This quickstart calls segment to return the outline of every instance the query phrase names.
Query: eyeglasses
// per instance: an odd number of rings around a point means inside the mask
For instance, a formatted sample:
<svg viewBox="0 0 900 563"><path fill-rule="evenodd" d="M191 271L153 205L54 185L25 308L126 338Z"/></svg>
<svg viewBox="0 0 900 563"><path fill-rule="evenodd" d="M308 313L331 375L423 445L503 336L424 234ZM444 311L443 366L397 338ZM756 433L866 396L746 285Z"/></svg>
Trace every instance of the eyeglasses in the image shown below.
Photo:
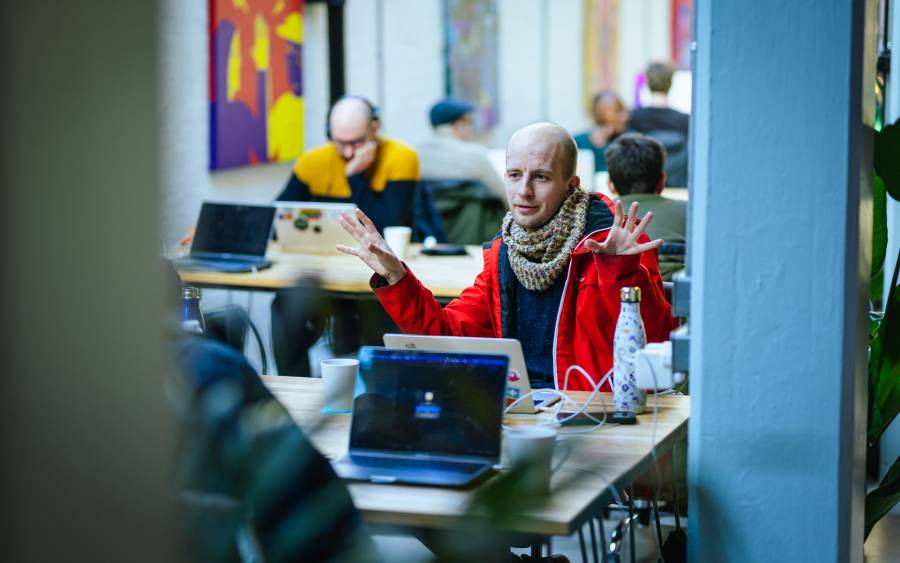
<svg viewBox="0 0 900 563"><path fill-rule="evenodd" d="M340 148L350 147L354 149L358 149L363 145L369 140L368 136L362 138L354 140L344 141L336 139L332 139L332 141L337 148L342 149Z"/></svg>

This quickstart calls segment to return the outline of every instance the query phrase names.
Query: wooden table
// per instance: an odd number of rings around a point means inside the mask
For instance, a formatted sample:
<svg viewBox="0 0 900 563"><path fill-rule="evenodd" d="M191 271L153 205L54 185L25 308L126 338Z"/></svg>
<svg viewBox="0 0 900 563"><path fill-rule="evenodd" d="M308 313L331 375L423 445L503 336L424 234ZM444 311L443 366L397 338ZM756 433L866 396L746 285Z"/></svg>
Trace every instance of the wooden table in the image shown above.
<svg viewBox="0 0 900 563"><path fill-rule="evenodd" d="M633 426L607 425L587 434L565 434L586 427L576 426L563 428L559 433L572 443L572 454L553 477L551 492L544 506L517 517L505 532L526 536L547 537L555 535L570 535L610 500L609 485L626 486L652 467L651 445L655 442L657 455L662 455L686 435L690 407L688 396L666 396L659 398L656 429L654 437L651 412L638 416L639 423ZM354 503L368 523L387 527L420 530L450 529L459 527L466 515L473 490L351 482L349 487ZM347 454L349 437L350 415L321 415L322 388L320 379L262 376L264 383L286 407L292 416L309 434L316 447L333 461ZM540 415L508 415L504 424L534 424ZM574 399L583 402L587 394L571 393ZM604 402L611 404L611 396L605 395ZM565 448L557 447L557 454L562 454ZM648 409L653 403L652 396L648 400Z"/></svg>
<svg viewBox="0 0 900 563"><path fill-rule="evenodd" d="M277 243L273 243L266 255L274 264L268 269L252 273L227 273L208 271L179 271L183 282L194 285L219 288L269 291L291 287L301 275L314 275L320 278L323 289L329 292L344 294L372 294L369 284L372 271L356 257L345 255L309 255L281 252ZM410 247L410 255L406 262L423 284L439 298L453 298L458 296L462 290L471 285L483 266L482 248L478 246L467 246L468 256L428 256L420 254L421 245L415 244Z"/></svg>

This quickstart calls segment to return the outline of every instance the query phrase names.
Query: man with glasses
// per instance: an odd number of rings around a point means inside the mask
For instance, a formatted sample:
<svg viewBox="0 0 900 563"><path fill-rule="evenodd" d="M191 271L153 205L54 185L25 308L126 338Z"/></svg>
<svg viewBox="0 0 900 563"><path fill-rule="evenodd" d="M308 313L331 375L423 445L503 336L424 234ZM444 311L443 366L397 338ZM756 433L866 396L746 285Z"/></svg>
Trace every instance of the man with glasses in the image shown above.
<svg viewBox="0 0 900 563"><path fill-rule="evenodd" d="M327 127L330 143L309 150L296 163L287 185L277 199L281 201L310 201L354 203L368 215L381 232L384 227L397 225L412 226L416 186L419 179L419 162L416 152L409 146L398 141L378 136L380 124L376 109L367 99L356 96L345 96L338 100L329 111Z"/></svg>
<svg viewBox="0 0 900 563"><path fill-rule="evenodd" d="M401 142L378 135L380 124L376 108L370 101L358 96L344 96L330 108L327 120L327 131L330 142L307 151L296 163L286 186L277 199L281 201L308 201L353 203L369 217L380 233L387 226L413 226L416 189L419 179L419 161L415 150ZM308 350L328 328L332 351L338 355L352 354L363 344L380 344L383 332L395 331L396 327L378 303L336 298L314 304L307 303L302 291L297 295L282 291L277 293L271 307L273 351L280 375L311 376Z"/></svg>

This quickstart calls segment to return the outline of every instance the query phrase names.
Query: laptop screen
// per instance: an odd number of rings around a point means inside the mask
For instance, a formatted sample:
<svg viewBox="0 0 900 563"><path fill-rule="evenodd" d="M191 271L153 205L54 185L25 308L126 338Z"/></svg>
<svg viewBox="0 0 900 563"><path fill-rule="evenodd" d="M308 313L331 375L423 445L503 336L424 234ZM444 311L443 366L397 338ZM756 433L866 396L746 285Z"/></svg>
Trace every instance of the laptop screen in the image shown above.
<svg viewBox="0 0 900 563"><path fill-rule="evenodd" d="M275 208L270 206L241 205L217 203L203 203L191 248L191 254L228 254L264 256L270 236Z"/></svg>
<svg viewBox="0 0 900 563"><path fill-rule="evenodd" d="M359 354L361 386L354 402L350 448L399 452L499 458L502 415L508 360L506 356L402 350L363 347Z"/></svg>

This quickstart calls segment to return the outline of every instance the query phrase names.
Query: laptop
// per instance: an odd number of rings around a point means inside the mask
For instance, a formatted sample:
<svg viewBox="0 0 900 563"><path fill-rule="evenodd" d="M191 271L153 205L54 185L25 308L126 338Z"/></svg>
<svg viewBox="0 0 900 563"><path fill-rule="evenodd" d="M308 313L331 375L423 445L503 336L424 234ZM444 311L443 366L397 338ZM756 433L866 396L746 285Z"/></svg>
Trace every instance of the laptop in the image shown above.
<svg viewBox="0 0 900 563"><path fill-rule="evenodd" d="M461 487L488 473L500 458L504 391L508 366L508 357L488 354L464 354L422 350L403 350L363 346L359 354L359 375L353 409L348 456L335 463L335 471L343 478L382 483L401 483Z"/></svg>
<svg viewBox="0 0 900 563"><path fill-rule="evenodd" d="M264 206L205 202L202 206L188 258L179 258L174 261L175 267L182 270L212 270L224 272L246 272L263 269L271 266L271 262L265 259L266 250L271 234L275 208L271 206Z"/></svg>
<svg viewBox="0 0 900 563"><path fill-rule="evenodd" d="M355 204L285 201L279 201L274 204L276 208L275 230L278 241L283 251L292 253L333 255L339 253L334 247L338 244L356 246L356 242L340 225L338 221L341 214L345 212L353 213L356 208Z"/></svg>
<svg viewBox="0 0 900 563"><path fill-rule="evenodd" d="M507 407L516 400L532 391L520 342L516 339L498 338L431 336L399 334L384 334L384 345L391 348L416 349L426 349L457 352L488 353L505 355L510 358L505 403ZM525 399L512 408L510 412L532 414L539 412L538 407L546 406L558 400L558 394L549 390L544 393L539 392Z"/></svg>

